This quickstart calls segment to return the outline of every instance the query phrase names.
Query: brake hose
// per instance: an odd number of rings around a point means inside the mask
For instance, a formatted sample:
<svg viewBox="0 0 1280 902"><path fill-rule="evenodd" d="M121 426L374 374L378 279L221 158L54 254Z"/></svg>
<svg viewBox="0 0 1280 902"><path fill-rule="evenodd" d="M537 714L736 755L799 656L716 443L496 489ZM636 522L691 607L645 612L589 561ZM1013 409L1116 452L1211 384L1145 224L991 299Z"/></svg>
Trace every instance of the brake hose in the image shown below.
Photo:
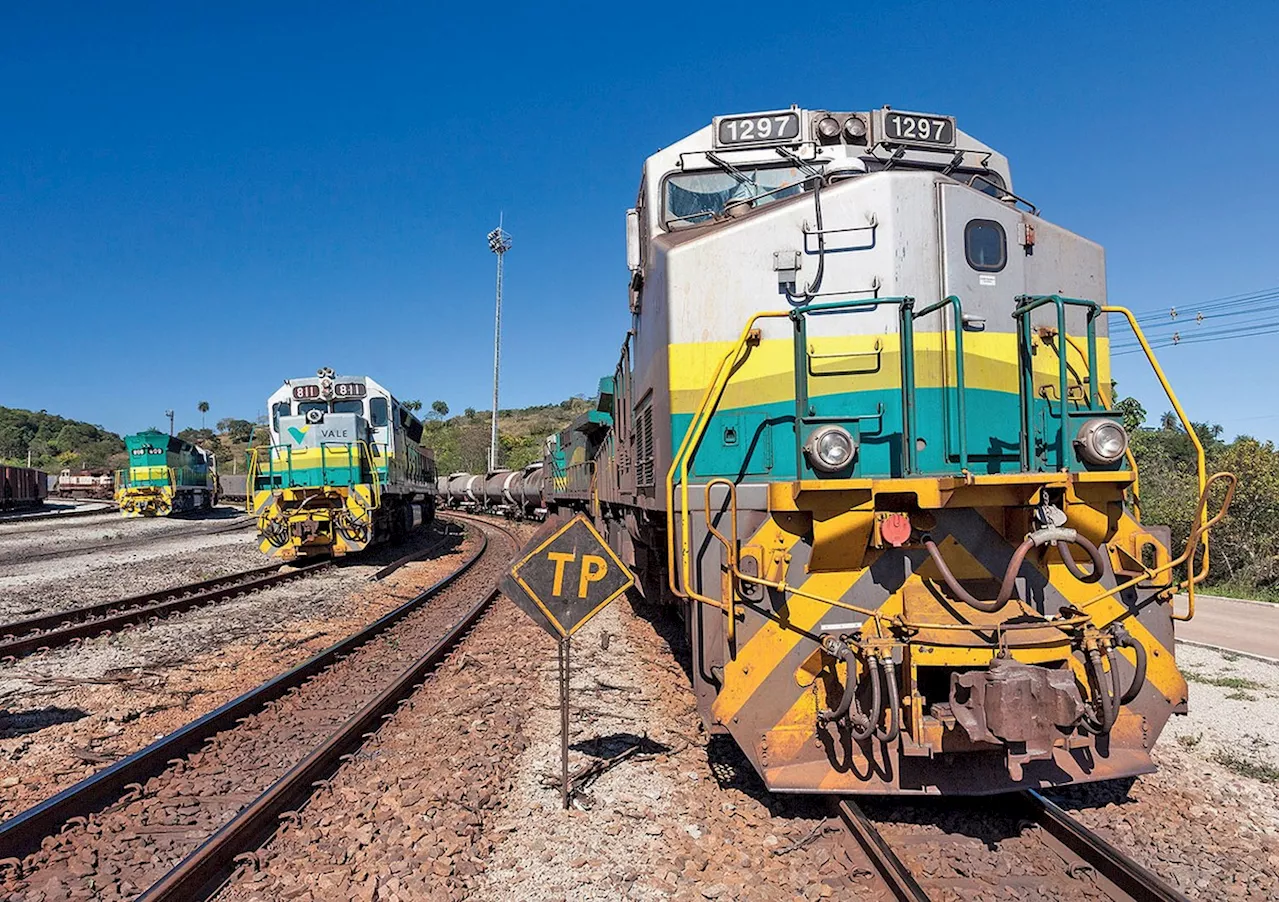
<svg viewBox="0 0 1280 902"><path fill-rule="evenodd" d="M900 698L894 663L891 656L887 656L880 661L881 673L886 686L888 699L887 703L888 719L888 727L885 731L876 730L875 734L877 739L887 743L895 741L898 737L900 732L899 716ZM877 710L875 718L878 722L878 712Z"/></svg>

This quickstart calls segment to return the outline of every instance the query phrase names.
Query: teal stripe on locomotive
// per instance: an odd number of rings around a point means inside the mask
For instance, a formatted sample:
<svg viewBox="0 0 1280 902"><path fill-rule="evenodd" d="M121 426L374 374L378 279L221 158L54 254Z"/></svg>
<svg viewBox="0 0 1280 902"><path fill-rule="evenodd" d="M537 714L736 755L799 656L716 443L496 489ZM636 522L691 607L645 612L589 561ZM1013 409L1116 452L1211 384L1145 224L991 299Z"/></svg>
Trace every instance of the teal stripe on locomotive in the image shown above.
<svg viewBox="0 0 1280 902"><path fill-rule="evenodd" d="M703 481L716 477L762 481L789 481L797 478L797 450L794 400L719 410L711 418L690 464L691 480ZM800 478L902 477L903 473L902 424L902 393L897 388L824 395L810 399L810 416L823 418L821 424L805 423L804 436L829 422L849 430L859 445L852 467L832 474L813 470L801 454ZM974 474L1003 474L1022 472L1018 442L1020 411L1018 394L973 388L966 391L966 444L969 450L967 469ZM958 414L955 390L919 388L916 392L916 424L918 474L960 474ZM1059 416L1057 403L1038 399L1033 406L1033 471L1056 471L1062 468L1059 449ZM672 416L672 455L678 447L693 418L690 413ZM1073 431L1083 419L1068 420L1067 467L1073 470L1083 469L1072 444ZM1124 468L1123 460L1110 467L1089 467L1093 470Z"/></svg>
<svg viewBox="0 0 1280 902"><path fill-rule="evenodd" d="M369 482L368 472L358 467L326 466L327 467L293 468L291 475L288 469L277 470L273 473L266 469L260 469L255 476L255 490L266 490L275 488L338 486L365 484ZM380 483L386 486L387 476L386 467L378 467L377 472Z"/></svg>

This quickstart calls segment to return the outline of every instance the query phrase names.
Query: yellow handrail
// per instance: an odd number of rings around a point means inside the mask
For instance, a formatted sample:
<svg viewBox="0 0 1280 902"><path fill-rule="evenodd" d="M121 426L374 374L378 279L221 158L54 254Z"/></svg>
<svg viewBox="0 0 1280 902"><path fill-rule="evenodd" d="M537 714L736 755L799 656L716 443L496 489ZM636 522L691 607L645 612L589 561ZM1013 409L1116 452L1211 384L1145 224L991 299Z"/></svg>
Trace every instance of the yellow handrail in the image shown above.
<svg viewBox="0 0 1280 902"><path fill-rule="evenodd" d="M1134 514L1141 520L1141 500L1140 476L1136 458L1130 446L1126 443L1124 454L1133 476L1132 489ZM1110 412L1114 407L1113 399L1109 399L1103 391L1103 387L1100 383L1097 387L1097 394L1104 408ZM1069 346L1077 352L1083 362L1087 363L1087 354L1071 336L1063 336Z"/></svg>
<svg viewBox="0 0 1280 902"><path fill-rule="evenodd" d="M372 483L372 509L378 509L380 506L381 494L381 483L378 471L371 450L366 442L360 440L358 444L360 452L366 455L369 465Z"/></svg>
<svg viewBox="0 0 1280 902"><path fill-rule="evenodd" d="M246 506L246 513L253 514L254 483L255 483L259 449L258 447L250 448L250 455L246 475L246 485L245 490L246 498L245 502Z"/></svg>
<svg viewBox="0 0 1280 902"><path fill-rule="evenodd" d="M688 477L688 454L700 440L725 388L734 368L729 365L752 340L758 340L759 334L755 327L757 321L768 318L790 318L790 311L767 311L755 314L749 319L738 339L720 361L704 394L669 468L665 483L666 493L668 554L668 581L672 592L679 597L689 598L724 609L724 603L695 592L692 588L691 570ZM681 534L682 540L680 573L686 588L682 591L676 578L673 504L674 482L677 469L681 478Z"/></svg>
<svg viewBox="0 0 1280 902"><path fill-rule="evenodd" d="M1188 611L1185 617L1174 616L1179 620L1189 620L1194 616L1195 604L1195 585L1207 577L1209 569L1209 546L1208 525L1205 521L1206 495L1208 484L1206 457L1203 446L1167 379L1135 317L1129 309L1119 306L1102 306L1101 311L1106 314L1117 313L1125 317L1140 345L1196 451L1198 487L1202 497L1197 513L1197 520L1193 525L1192 535L1198 535L1203 548L1201 570L1196 573L1194 561L1188 562L1188 575L1185 585L1188 596ZM1223 510L1212 522L1216 522L1225 514L1234 486L1234 476Z"/></svg>

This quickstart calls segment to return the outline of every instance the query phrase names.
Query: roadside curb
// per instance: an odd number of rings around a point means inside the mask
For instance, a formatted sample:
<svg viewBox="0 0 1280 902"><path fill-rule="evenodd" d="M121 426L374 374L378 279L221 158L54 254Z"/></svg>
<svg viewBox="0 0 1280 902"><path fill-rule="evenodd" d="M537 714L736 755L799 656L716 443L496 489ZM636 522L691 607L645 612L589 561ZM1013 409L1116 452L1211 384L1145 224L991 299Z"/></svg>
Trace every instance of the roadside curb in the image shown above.
<svg viewBox="0 0 1280 902"><path fill-rule="evenodd" d="M1246 604L1271 608L1280 612L1280 604L1252 599L1238 598L1226 596L1219 596L1197 592L1197 600L1206 600ZM1185 593L1181 593L1175 597L1185 600L1187 597Z"/></svg>
<svg viewBox="0 0 1280 902"><path fill-rule="evenodd" d="M1273 665L1280 664L1280 659L1274 658L1201 642L1183 639L1174 637L1176 643L1219 652L1250 659Z"/></svg>

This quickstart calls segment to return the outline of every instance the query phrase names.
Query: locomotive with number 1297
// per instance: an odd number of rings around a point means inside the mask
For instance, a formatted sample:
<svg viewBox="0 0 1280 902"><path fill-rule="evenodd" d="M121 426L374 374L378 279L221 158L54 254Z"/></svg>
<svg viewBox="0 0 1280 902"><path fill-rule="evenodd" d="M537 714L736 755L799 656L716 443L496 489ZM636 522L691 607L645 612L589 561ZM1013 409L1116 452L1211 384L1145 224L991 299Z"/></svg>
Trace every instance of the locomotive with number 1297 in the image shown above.
<svg viewBox="0 0 1280 902"><path fill-rule="evenodd" d="M1014 191L1011 167L1002 154L959 129L953 117L896 110L809 110L794 108L716 119L647 159L627 226L630 327L615 372L602 381L597 406L550 442L541 473L542 502L554 519L585 511L638 576L645 598L678 604L688 628L695 696L711 731L731 735L771 789L792 792L979 794L1127 777L1153 770L1151 749L1169 717L1186 711L1188 687L1175 662L1174 624L1193 615L1195 586L1207 573L1210 528L1224 515L1235 483L1231 474L1208 475L1198 443L1200 498L1185 547L1174 548L1167 528L1144 522L1126 432L1111 404L1109 323L1140 330L1129 310L1108 303L1102 247L1049 221ZM1196 437L1143 338L1144 349L1193 443ZM1176 610L1173 597L1184 591L1192 603Z"/></svg>

